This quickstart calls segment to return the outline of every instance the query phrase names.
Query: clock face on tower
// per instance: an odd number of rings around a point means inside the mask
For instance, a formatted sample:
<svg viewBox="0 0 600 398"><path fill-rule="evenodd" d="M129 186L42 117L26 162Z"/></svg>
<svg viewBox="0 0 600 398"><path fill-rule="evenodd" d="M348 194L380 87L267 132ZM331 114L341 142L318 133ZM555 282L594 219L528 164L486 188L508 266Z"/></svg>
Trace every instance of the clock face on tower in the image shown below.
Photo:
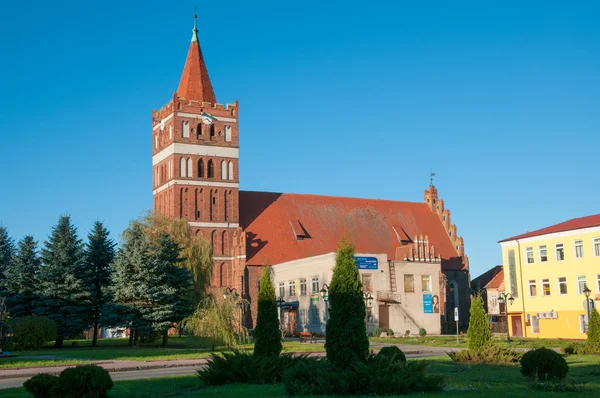
<svg viewBox="0 0 600 398"><path fill-rule="evenodd" d="M203 123L208 125L212 123L213 119L214 118L210 115L205 113L201 115L201 119Z"/></svg>

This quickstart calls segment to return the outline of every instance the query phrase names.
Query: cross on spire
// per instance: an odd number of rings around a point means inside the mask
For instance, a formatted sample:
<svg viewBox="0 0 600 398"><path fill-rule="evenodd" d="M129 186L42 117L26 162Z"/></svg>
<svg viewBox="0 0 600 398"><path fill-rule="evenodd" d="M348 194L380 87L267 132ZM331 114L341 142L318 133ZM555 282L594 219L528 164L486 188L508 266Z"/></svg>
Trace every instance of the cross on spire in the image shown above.
<svg viewBox="0 0 600 398"><path fill-rule="evenodd" d="M197 23L197 19L198 17L196 13L197 7L195 7L194 10L194 22L193 33L191 41L194 42L198 42L198 34Z"/></svg>
<svg viewBox="0 0 600 398"><path fill-rule="evenodd" d="M436 174L432 172L432 169L430 169L430 186L433 186L433 178Z"/></svg>

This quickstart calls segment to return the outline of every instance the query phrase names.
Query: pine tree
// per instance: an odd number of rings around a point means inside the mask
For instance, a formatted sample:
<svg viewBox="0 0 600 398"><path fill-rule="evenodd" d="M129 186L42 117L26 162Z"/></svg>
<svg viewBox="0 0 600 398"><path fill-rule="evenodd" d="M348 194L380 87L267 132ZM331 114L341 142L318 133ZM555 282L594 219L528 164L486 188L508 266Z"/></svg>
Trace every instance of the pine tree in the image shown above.
<svg viewBox="0 0 600 398"><path fill-rule="evenodd" d="M255 356L279 356L282 349L282 338L279 323L277 308L275 291L271 279L271 267L264 267L261 274L260 285L258 300L258 307L257 320L254 334L255 338L254 353Z"/></svg>
<svg viewBox="0 0 600 398"><path fill-rule="evenodd" d="M600 315L596 309L597 308L593 308L590 312L590 317L588 325L587 336L587 343L596 345L600 344Z"/></svg>
<svg viewBox="0 0 600 398"><path fill-rule="evenodd" d="M92 230L88 235L88 240L85 250L86 284L89 287L91 296L91 304L90 313L93 330L92 347L97 345L100 315L107 298L107 289L110 283L111 272L110 265L114 259L115 251L115 244L113 240L109 238L109 232L100 221L96 221Z"/></svg>
<svg viewBox="0 0 600 398"><path fill-rule="evenodd" d="M6 228L0 225L0 293L4 292L4 273L7 268L11 265L13 256L15 251L14 244L13 240L10 237Z"/></svg>
<svg viewBox="0 0 600 398"><path fill-rule="evenodd" d="M35 311L37 315L45 316L55 321L57 328L57 336L55 347L60 348L65 338L73 338L85 330L89 322L90 295L85 282L85 273L83 257L83 245L78 237L76 229L72 224L69 216L61 216L57 224L53 229L51 235L42 250L42 260L43 266L39 275L40 297Z"/></svg>
<svg viewBox="0 0 600 398"><path fill-rule="evenodd" d="M491 328L487 313L485 312L482 296L474 296L471 302L469 326L467 331L468 349L475 351L491 343Z"/></svg>
<svg viewBox="0 0 600 398"><path fill-rule="evenodd" d="M340 367L347 367L353 362L358 361L362 362L366 360L368 354L369 346L365 323L365 304L363 298L362 285L354 257L354 248L352 244L342 241L339 246L336 257L336 263L329 289L329 319L326 326L326 352L328 361Z"/></svg>
<svg viewBox="0 0 600 398"><path fill-rule="evenodd" d="M25 236L18 244L17 253L13 256L13 260L5 270L6 305L11 317L23 317L33 315L33 312L37 298L37 276L40 271L41 262L37 252L37 245L32 236Z"/></svg>

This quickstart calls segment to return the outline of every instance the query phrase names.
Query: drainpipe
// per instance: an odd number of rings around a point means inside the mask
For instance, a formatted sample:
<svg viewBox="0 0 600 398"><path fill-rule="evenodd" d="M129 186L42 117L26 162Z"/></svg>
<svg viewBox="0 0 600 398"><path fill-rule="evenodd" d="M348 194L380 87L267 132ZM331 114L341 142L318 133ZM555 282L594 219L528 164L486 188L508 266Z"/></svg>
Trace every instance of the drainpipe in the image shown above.
<svg viewBox="0 0 600 398"><path fill-rule="evenodd" d="M527 337L526 326L526 313L524 299L525 294L523 282L522 272L522 268L521 253L520 244L519 240L516 240L518 247L519 269L520 278L521 282L521 292L522 292L521 296L523 312L523 337ZM508 303L506 303L507 307L508 309ZM507 321L508 323L508 318Z"/></svg>

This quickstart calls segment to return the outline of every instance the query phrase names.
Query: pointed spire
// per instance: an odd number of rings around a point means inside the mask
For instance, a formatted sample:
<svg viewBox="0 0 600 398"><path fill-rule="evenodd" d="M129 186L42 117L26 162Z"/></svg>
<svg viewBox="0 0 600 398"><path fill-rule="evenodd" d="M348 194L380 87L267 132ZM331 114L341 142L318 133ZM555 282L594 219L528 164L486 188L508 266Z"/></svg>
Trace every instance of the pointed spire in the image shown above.
<svg viewBox="0 0 600 398"><path fill-rule="evenodd" d="M197 19L197 15L194 13L194 24L193 33L184 68L177 91L177 96L189 100L194 100L202 102L216 103L216 98L211 84L206 65L204 61L198 38Z"/></svg>

